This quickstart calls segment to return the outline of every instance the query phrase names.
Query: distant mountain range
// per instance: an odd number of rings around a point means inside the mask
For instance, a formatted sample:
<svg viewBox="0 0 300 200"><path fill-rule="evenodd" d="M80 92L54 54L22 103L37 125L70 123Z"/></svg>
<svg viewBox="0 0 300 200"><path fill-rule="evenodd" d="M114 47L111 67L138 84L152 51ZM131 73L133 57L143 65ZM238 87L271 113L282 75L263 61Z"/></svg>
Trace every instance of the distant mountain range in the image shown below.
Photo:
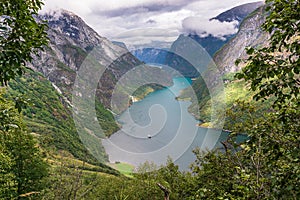
<svg viewBox="0 0 300 200"><path fill-rule="evenodd" d="M140 60L146 63L155 63L164 65L168 65L179 71L179 72L185 76L192 77L197 77L199 74L195 71L191 65L178 56L171 53L169 53L167 49L143 48L141 49L133 50L132 53L135 56ZM238 21L238 27L243 19L252 12L263 4L263 2L256 2L254 3L250 3L238 6L226 11L211 19L218 20L221 22L227 21L226 22ZM222 38L216 37L211 35L205 36L207 37L202 37L196 34L191 33L187 36L194 40L198 43L207 51L210 56L212 56L225 44L236 34L226 35ZM176 44L181 43L180 41L183 37L180 35L177 40L172 44L173 48ZM176 48L181 48L177 46Z"/></svg>

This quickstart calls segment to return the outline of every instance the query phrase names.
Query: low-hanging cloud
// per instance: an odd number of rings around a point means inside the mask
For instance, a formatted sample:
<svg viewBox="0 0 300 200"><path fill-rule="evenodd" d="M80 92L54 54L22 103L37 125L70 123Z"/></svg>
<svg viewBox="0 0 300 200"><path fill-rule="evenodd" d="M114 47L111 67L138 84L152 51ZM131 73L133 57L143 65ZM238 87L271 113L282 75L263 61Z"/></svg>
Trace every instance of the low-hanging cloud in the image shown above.
<svg viewBox="0 0 300 200"><path fill-rule="evenodd" d="M163 48L170 47L172 42L175 41L180 33L176 30L169 30L154 28L149 28L145 29L134 29L129 31L123 32L115 36L115 38L119 41L125 41L129 50L133 49L141 47L139 46L150 47Z"/></svg>
<svg viewBox="0 0 300 200"><path fill-rule="evenodd" d="M226 36L228 35L235 34L238 30L238 21L226 22L221 22L218 20L213 19L213 20L203 18L199 17L188 17L183 20L182 24L183 32L189 34L196 34L200 36L201 37L206 37L210 35L223 39L225 35Z"/></svg>

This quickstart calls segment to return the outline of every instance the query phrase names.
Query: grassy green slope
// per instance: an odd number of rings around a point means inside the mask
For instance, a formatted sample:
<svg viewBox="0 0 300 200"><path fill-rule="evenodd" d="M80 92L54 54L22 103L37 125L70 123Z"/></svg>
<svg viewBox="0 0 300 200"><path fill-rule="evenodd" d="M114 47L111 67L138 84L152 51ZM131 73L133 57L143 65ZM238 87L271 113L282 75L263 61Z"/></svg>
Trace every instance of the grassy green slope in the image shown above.
<svg viewBox="0 0 300 200"><path fill-rule="evenodd" d="M211 100L207 89L205 83L200 76L193 84L193 89L197 95L197 99L191 99L193 104L189 107L189 111L194 114L197 113L196 108L197 108L196 103L199 107L199 115L194 116L204 122L202 126L211 127L216 127L216 123L222 118L217 114L217 120L212 122L210 121L211 117ZM250 90L249 86L247 85L245 81L239 80L234 79L234 73L228 73L223 76L224 87L225 101L225 110L230 110L231 108L237 100L242 101L248 102L252 101L253 96L254 92ZM254 104L258 110L256 114L267 112L270 108L270 104L269 100L264 102L254 102ZM229 129L230 131L230 126L231 122L227 117L225 121L224 129ZM189 90L185 90L181 96L182 99L186 98L190 95ZM215 99L221 99L221 93L217 90ZM220 98L217 97L220 96Z"/></svg>
<svg viewBox="0 0 300 200"><path fill-rule="evenodd" d="M31 71L28 71L24 76L10 83L10 88L7 93L13 97L20 95L24 96L23 98L30 99L30 103L33 104L23 110L24 117L28 127L29 131L37 134L41 136L41 144L46 148L51 149L55 152L64 151L71 153L74 157L87 162L99 165L99 161L95 159L82 143L80 139L73 121L72 114L70 107L65 101L62 95L57 92L49 81L39 73ZM102 127L107 135L119 128L115 123L112 114L101 105L97 103L96 108L100 124L104 124ZM101 155L97 157L103 162L108 160L103 148L99 150Z"/></svg>

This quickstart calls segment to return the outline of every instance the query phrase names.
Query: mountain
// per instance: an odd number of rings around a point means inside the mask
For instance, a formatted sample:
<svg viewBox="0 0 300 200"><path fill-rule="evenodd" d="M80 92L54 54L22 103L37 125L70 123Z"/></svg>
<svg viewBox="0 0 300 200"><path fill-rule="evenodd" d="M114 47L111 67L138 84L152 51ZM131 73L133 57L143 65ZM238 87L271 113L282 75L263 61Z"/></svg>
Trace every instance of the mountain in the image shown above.
<svg viewBox="0 0 300 200"><path fill-rule="evenodd" d="M221 22L230 22L237 21L237 28L239 27L241 22L251 13L259 7L263 5L264 4L261 0L260 2L249 3L238 6L224 12L215 17L210 19L211 20L217 20ZM208 36L204 37L200 37L199 35L195 34L189 34L189 37L193 39L206 49L207 52L212 56L225 44L236 34L227 35L224 35L223 38L216 37L210 34Z"/></svg>
<svg viewBox="0 0 300 200"><path fill-rule="evenodd" d="M117 45L123 48L128 49L125 43L117 41L113 41L111 42L115 45Z"/></svg>
<svg viewBox="0 0 300 200"><path fill-rule="evenodd" d="M29 131L41 136L45 148L55 148L57 152L67 152L73 156L87 162L93 163L104 162L108 160L107 156L101 144L101 137L109 136L118 130L120 125L115 122L115 119L111 111L111 99L116 85L119 79L125 74L143 63L133 56L121 43L115 44L107 39L99 35L83 21L80 17L66 10L60 10L38 16L38 20L47 20L48 24L47 32L49 39L49 44L44 51L40 51L28 65L31 70L27 71L25 76L19 79L15 82L11 83L12 93L19 93L26 94L32 102L33 106L24 111L26 121ZM96 138L93 128L97 127L95 122L92 127L83 127L81 131L86 135L91 136L87 142L94 146L87 148L83 143L82 136L78 136L78 127L73 120L73 106L72 98L74 83L79 71L87 60L95 65L89 66L92 72L96 66L101 66L105 69L101 77L96 77L96 92L95 107L97 118L104 132ZM127 108L129 103L129 96L133 93L134 83L130 83L121 89L122 99L125 104L122 108L123 110ZM154 84L142 87L139 93L141 98L146 95L150 88L154 90L171 84L171 80L166 75L165 82L161 83L160 87ZM165 74L158 69L148 70L153 77L153 73L157 73L164 77ZM95 51L98 56L94 59L88 55L95 55ZM143 74L139 73L137 76L141 79ZM81 96L86 94L75 94ZM94 119L86 119L90 121Z"/></svg>
<svg viewBox="0 0 300 200"><path fill-rule="evenodd" d="M99 155L96 159L91 153L83 144L78 134L72 117L72 113L64 98L53 86L50 81L45 78L41 73L29 70L27 70L23 76L9 83L9 89L6 91L11 98L22 95L22 98L26 98L30 105L22 109L22 114L27 127L27 131L33 135L38 139L39 144L43 149L44 154L47 154L50 163L54 163L57 158L61 158L61 156L70 158L72 160L78 159L85 162L96 165L90 170L108 173L112 174L116 174L116 171L102 163L107 160L107 156L101 146L99 148ZM112 119L107 119L108 121Z"/></svg>
<svg viewBox="0 0 300 200"><path fill-rule="evenodd" d="M139 49L132 51L133 55L139 59L140 60L146 63L154 63L163 64L165 63L166 55L168 54L168 50L167 49L163 50L165 49L147 48L141 48L143 49Z"/></svg>
<svg viewBox="0 0 300 200"><path fill-rule="evenodd" d="M65 10L61 10L39 16L39 20L48 20L48 28L49 46L45 48L45 51L41 51L28 66L34 71L27 74L27 80L17 82L13 88L18 89L23 93L26 89L28 94L32 94L29 98L33 100L34 106L25 114L29 130L47 137L51 142L50 146L54 146L57 150L69 152L77 158L87 161L94 159L83 144L77 132L72 116L72 91L77 72L84 60L94 47L98 46L103 52L101 59L103 65L124 55L121 60L127 64L126 67L130 69L141 62L136 59L123 48L113 44L105 38L101 37L80 18L74 14ZM105 134L109 135L118 130L119 128L115 122L112 114L104 106L102 102L106 102L106 99L99 97L96 106L97 113L101 126L104 130ZM41 84L42 79L44 83L44 87L40 86L37 90L44 96L37 99L35 94L30 91L31 84L37 87ZM97 159L103 161L107 160L103 147L99 146L98 155ZM123 73L121 69L113 72L109 71L107 76L119 76ZM109 90L105 87L101 87L105 93ZM34 117L30 117L30 113L36 113Z"/></svg>
<svg viewBox="0 0 300 200"><path fill-rule="evenodd" d="M180 72L180 74L186 77L190 77L192 78L197 77L200 75L199 74L195 68L191 66L191 64L187 61L179 56L178 54L174 53L177 47L177 43L173 43L172 46L173 49L169 50L165 49L147 48L135 50L133 53L137 58L142 58L142 61L149 64L164 65L166 65L174 69L179 72ZM176 74L176 71L171 74Z"/></svg>
<svg viewBox="0 0 300 200"><path fill-rule="evenodd" d="M232 106L235 100L250 100L253 95L247 87L244 81L236 80L234 78L234 73L240 70L245 65L241 63L237 67L234 62L238 59L244 59L248 57L245 48L249 46L254 47L261 47L267 45L269 35L260 28L264 21L265 17L264 5L246 17L241 24L238 33L216 53L213 59L219 71L218 73L209 68L202 75L193 82L192 87L184 91L181 98L188 98L192 89L197 95L197 99L192 99L192 104L189 108L190 112L195 114L197 105L199 104L200 116L195 116L205 122L210 122L211 106L211 98L206 85L207 82L216 82L216 78L221 77L224 83L224 88L226 108ZM218 88L215 88L216 96L220 95ZM256 105L262 109L266 109L264 105ZM215 75L219 73L219 76Z"/></svg>
<svg viewBox="0 0 300 200"><path fill-rule="evenodd" d="M100 52L98 59L101 65L107 66L107 72L100 82L99 90L102 90L99 94L101 102L109 108L110 88L108 85L113 83L106 84L108 83L103 80L109 80L109 77L120 77L127 71L142 63L128 52L125 48L114 44L105 38L98 35L93 29L86 25L84 21L73 13L64 10L60 10L51 14L46 14L40 17L48 22L49 27L48 32L48 36L50 39L50 44L46 51L40 53L39 58L34 59L31 68L42 73L46 77L61 90L62 94L70 101L72 88L76 75L76 73L84 60L94 47L97 47ZM116 64L116 60L122 62L122 66Z"/></svg>
<svg viewBox="0 0 300 200"><path fill-rule="evenodd" d="M154 63L158 64L167 65L177 70L185 76L192 77L196 77L199 75L191 64L185 61L177 55L174 54L165 49L145 48L141 48L133 51L132 50L132 54L142 61L146 63ZM209 20L217 20L221 22L229 22L238 21L237 26L238 27L243 19L252 12L260 6L263 5L263 2L255 2L241 5L224 12L215 17ZM210 34L206 37L202 37L193 33L187 35L198 43L207 51L210 56L212 56L225 44L236 34L228 35L224 35L221 39L220 37L216 37ZM175 47L177 43L183 43L179 41L184 38L181 34L175 42L171 45Z"/></svg>
<svg viewBox="0 0 300 200"><path fill-rule="evenodd" d="M76 75L81 65L87 56L96 46L97 54L97 60L102 66L106 67L105 71L99 81L99 86L97 89L97 95L102 104L107 108L110 108L110 102L114 86L120 77L135 67L144 64L133 56L121 42L112 42L105 38L100 36L81 19L81 18L74 14L65 10L61 10L50 14L45 14L39 17L48 21L48 36L50 39L50 44L46 51L40 53L39 57L35 59L31 65L31 68L42 73L46 77L56 86L69 101L71 100L71 92Z"/></svg>
<svg viewBox="0 0 300 200"><path fill-rule="evenodd" d="M245 49L246 47L250 46L254 47L258 47L266 45L269 35L264 32L260 28L264 21L263 11L263 7L261 7L246 18L241 24L238 32L236 36L234 37L217 52L214 57L214 61L223 74L230 72L236 72L242 68L242 63L238 66L234 65L237 58L244 59L248 56L247 55Z"/></svg>
<svg viewBox="0 0 300 200"><path fill-rule="evenodd" d="M227 21L225 22L230 22L235 20L239 22L240 22L251 13L259 7L263 5L264 4L263 1L261 1L257 2L249 3L238 6L226 11L211 19L211 20L216 19L222 22Z"/></svg>
<svg viewBox="0 0 300 200"><path fill-rule="evenodd" d="M210 56L213 56L215 53L216 52L234 36L235 35L227 35L223 36L223 38L216 37L210 34L208 36L204 37L200 37L199 35L195 34L190 34L187 36L194 40L198 43L207 51ZM178 39L180 39L179 37Z"/></svg>

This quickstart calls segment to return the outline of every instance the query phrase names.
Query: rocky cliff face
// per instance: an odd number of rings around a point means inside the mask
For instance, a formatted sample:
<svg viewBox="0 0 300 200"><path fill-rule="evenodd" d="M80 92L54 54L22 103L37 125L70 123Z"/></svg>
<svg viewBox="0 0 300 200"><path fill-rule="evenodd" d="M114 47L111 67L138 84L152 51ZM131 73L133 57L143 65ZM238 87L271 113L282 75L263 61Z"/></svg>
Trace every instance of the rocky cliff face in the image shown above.
<svg viewBox="0 0 300 200"><path fill-rule="evenodd" d="M100 36L79 17L72 13L64 10L60 10L52 13L40 16L41 19L48 21L48 36L50 40L49 47L46 48L46 51L40 53L29 66L36 71L40 72L54 84L70 102L71 96L72 88L77 72L87 55L91 52L94 47L97 47L101 57L98 59L101 65L105 66L109 66L106 70L105 74L101 79L99 83L98 96L103 104L107 107L109 106L109 99L111 96L112 89L117 79L129 70L142 63L126 50L126 48L114 44L105 38ZM119 62L113 62L117 60Z"/></svg>
<svg viewBox="0 0 300 200"><path fill-rule="evenodd" d="M93 136L87 138L90 145L88 149L83 145L82 134L79 138L78 129L74 122L71 110L72 104L72 92L76 76L79 70L82 69L83 64L88 55L94 53L93 49L97 46L97 60L91 59L94 65L87 66L96 69L96 66L105 66L106 69L99 80L91 81L97 84L95 104L96 115L103 131L99 137L109 136L119 129L112 114L107 108L110 108L110 102L112 94L117 82L124 74L142 63L129 52L123 44L119 43L114 44L105 38L100 36L79 17L72 13L64 10L54 12L38 16L38 20L48 20L48 31L49 45L44 51L40 51L39 56L35 56L32 62L26 65L34 70L22 77L15 85L10 85L18 92L28 94L34 106L27 110L25 117L30 131L43 135L53 141L50 145L54 146L59 150L67 151L77 158L89 162L100 163L97 161L107 161L107 157L102 146L95 135L95 123L91 126L79 129L85 136ZM122 90L122 100L126 99L132 93L128 93L129 89L136 83L134 82ZM152 72L164 76L160 70ZM144 74L141 71L139 74L141 80ZM93 121L92 118L86 118L87 121ZM126 109L128 105L128 101L123 108ZM153 77L151 69L149 77ZM166 83L171 84L170 80L166 80ZM78 94L78 96L87 96L84 94ZM88 74L94 70L88 70Z"/></svg>
<svg viewBox="0 0 300 200"><path fill-rule="evenodd" d="M233 80L231 72L236 72L242 68L244 64L241 63L238 67L234 64L237 59L244 59L248 57L245 50L246 46L259 47L267 45L269 35L261 30L261 26L264 22L265 14L264 7L260 7L244 19L241 24L238 33L215 54L214 58L213 58L220 73L218 73L208 67L208 70L203 73L197 80L193 82L192 87L187 89L183 92L181 97L185 98L189 97L192 90L196 93L198 99L192 99L192 104L189 108L190 113L198 113L196 110L199 104L199 108L200 116L195 116L205 121L210 121L211 94L208 91L206 84L207 82L211 83L211 90L216 90L216 96L220 95L218 88L218 86L213 84L219 76L219 79L223 77L226 106L228 109L236 99L249 100L251 97L250 91L243 86L240 82Z"/></svg>
<svg viewBox="0 0 300 200"><path fill-rule="evenodd" d="M236 36L223 46L214 56L214 60L223 75L224 74L230 72L235 72L239 70L243 67L243 63L238 66L235 65L235 61L239 58L240 59L244 59L248 57L246 53L245 48L249 46L254 47L258 47L266 45L269 35L261 30L261 26L264 21L264 11L263 7L262 6L244 20L240 26L239 30Z"/></svg>

